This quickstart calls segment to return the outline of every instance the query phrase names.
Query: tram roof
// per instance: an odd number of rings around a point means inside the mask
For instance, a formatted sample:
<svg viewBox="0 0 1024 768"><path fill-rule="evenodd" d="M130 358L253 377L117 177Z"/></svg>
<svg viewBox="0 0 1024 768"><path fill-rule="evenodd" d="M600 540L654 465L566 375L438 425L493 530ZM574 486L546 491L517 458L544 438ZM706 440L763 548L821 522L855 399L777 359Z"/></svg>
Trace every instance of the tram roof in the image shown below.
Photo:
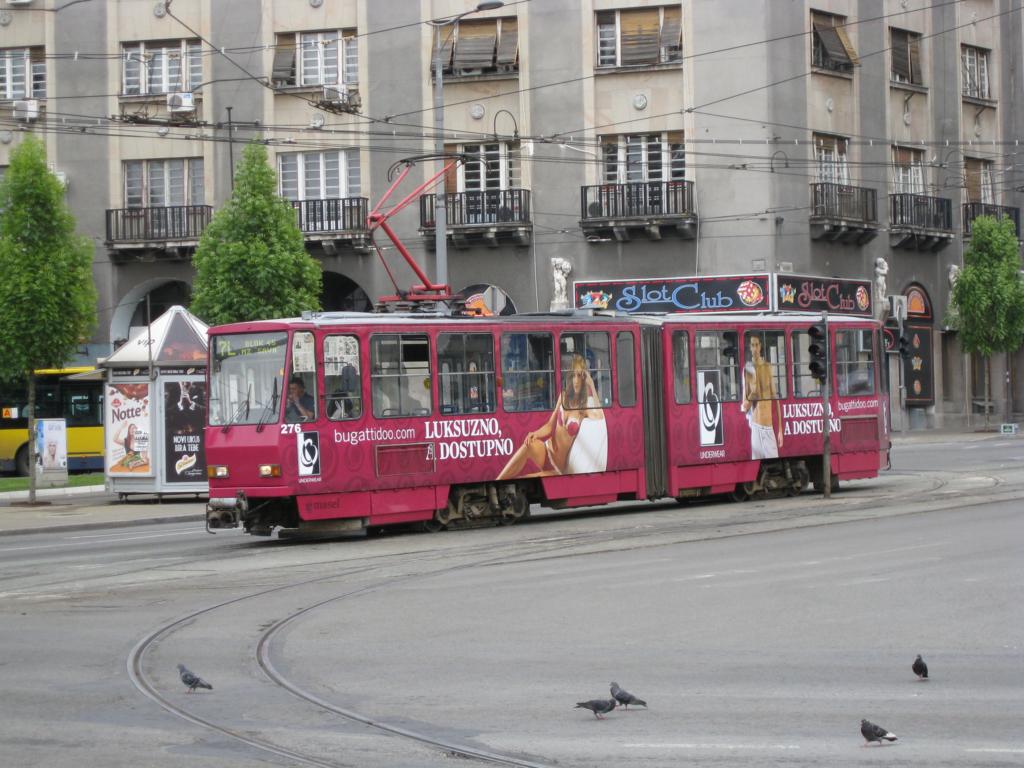
<svg viewBox="0 0 1024 768"><path fill-rule="evenodd" d="M821 320L821 312L766 312L744 313L713 312L701 313L628 313L609 310L582 309L541 313L523 313L505 316L475 316L417 312L374 313L362 312L309 312L300 317L232 323L211 328L209 333L237 333L282 330L293 327L381 326L419 324L434 324L499 323L503 325L528 324L550 321L562 323L635 322L647 325L682 324L747 324L756 323L817 322ZM873 318L842 315L828 315L829 323L854 323L873 322Z"/></svg>

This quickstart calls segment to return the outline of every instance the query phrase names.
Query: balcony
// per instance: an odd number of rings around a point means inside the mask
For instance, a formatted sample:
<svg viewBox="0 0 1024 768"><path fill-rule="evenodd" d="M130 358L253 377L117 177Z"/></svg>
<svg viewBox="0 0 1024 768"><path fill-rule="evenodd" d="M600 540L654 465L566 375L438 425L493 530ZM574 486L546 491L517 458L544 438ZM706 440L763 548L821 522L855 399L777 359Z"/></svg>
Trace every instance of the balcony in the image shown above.
<svg viewBox="0 0 1024 768"><path fill-rule="evenodd" d="M202 233L212 218L212 207L205 205L190 205L186 206L148 207L113 209L106 210L106 244L116 252L146 254L172 259L187 258L195 248Z"/></svg>
<svg viewBox="0 0 1024 768"><path fill-rule="evenodd" d="M817 240L834 241L853 244L864 244L875 238L879 230L877 215L877 194L875 189L832 183L815 183L811 185L812 208L810 218L811 238Z"/></svg>
<svg viewBox="0 0 1024 768"><path fill-rule="evenodd" d="M581 227L589 241L594 242L610 239L627 242L635 234L639 233L651 240L660 240L665 234L673 234L688 239L694 238L697 219L693 202L693 181L669 181L665 182L645 182L589 186L581 187Z"/></svg>
<svg viewBox="0 0 1024 768"><path fill-rule="evenodd" d="M329 255L335 254L339 246L350 246L353 251L364 252L369 248L369 233L367 228L368 206L368 199L363 197L296 200L290 201L297 213L297 223L307 242L319 243L324 252Z"/></svg>
<svg viewBox="0 0 1024 768"><path fill-rule="evenodd" d="M1018 242L1021 238L1020 221L1020 209L1016 207L1009 207L986 203L972 202L963 205L963 237L966 239L971 237L972 224L975 219L981 216L991 216L998 219L1006 215L1013 221Z"/></svg>
<svg viewBox="0 0 1024 768"><path fill-rule="evenodd" d="M952 202L948 199L910 193L890 194L890 247L924 251L937 251L949 244L954 236L952 221Z"/></svg>
<svg viewBox="0 0 1024 768"><path fill-rule="evenodd" d="M494 247L504 244L523 246L531 244L532 226L530 207L530 190L513 188L502 190L488 190L446 194L447 233L455 247L464 248L479 243ZM427 194L420 197L420 232L424 235L432 235L436 229L435 214L436 194Z"/></svg>

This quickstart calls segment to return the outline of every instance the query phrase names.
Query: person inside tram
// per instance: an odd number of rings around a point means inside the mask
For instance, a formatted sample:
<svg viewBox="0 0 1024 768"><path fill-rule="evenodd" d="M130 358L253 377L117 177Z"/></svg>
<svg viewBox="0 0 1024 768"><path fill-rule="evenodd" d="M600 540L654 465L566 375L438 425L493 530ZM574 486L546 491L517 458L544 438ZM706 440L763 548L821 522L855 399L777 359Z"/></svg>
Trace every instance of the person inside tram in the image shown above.
<svg viewBox="0 0 1024 768"><path fill-rule="evenodd" d="M587 420L604 422L604 415L585 358L578 354L573 354L563 390L554 409L544 425L529 433L498 476L497 481L512 478L574 473L569 467L569 456ZM588 471L604 471L605 466L595 466Z"/></svg>
<svg viewBox="0 0 1024 768"><path fill-rule="evenodd" d="M300 376L293 376L289 383L288 390L288 404L286 408L285 416L288 423L311 421L315 418L315 402L312 396L306 392L305 385Z"/></svg>

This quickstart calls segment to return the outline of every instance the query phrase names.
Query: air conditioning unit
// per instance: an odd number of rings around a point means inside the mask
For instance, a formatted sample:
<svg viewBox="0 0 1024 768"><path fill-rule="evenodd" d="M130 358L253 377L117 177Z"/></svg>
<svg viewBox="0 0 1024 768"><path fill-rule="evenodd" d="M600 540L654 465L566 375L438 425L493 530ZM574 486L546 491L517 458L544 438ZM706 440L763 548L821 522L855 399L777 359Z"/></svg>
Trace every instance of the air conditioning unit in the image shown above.
<svg viewBox="0 0 1024 768"><path fill-rule="evenodd" d="M14 119L23 122L33 122L37 120L39 115L39 101L35 99L19 100L14 102Z"/></svg>
<svg viewBox="0 0 1024 768"><path fill-rule="evenodd" d="M189 113L195 111L194 94L186 92L181 93L171 93L167 95L167 108L172 113Z"/></svg>
<svg viewBox="0 0 1024 768"><path fill-rule="evenodd" d="M321 104L350 109L357 109L361 104L361 99L358 91L353 87L346 85L324 85L320 102Z"/></svg>

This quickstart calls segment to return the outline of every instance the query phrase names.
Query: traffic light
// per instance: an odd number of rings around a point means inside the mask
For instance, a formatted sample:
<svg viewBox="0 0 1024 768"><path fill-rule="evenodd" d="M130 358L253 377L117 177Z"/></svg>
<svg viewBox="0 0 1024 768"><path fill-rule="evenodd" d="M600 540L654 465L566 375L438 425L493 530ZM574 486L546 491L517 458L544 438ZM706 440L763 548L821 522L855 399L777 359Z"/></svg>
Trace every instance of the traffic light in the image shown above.
<svg viewBox="0 0 1024 768"><path fill-rule="evenodd" d="M808 352L810 357L809 366L811 377L822 383L826 382L828 366L827 329L825 323L812 324L808 329L809 341Z"/></svg>
<svg viewBox="0 0 1024 768"><path fill-rule="evenodd" d="M909 358L911 353L911 346L910 341L905 334L901 334L897 340L897 351L901 358L905 360Z"/></svg>

